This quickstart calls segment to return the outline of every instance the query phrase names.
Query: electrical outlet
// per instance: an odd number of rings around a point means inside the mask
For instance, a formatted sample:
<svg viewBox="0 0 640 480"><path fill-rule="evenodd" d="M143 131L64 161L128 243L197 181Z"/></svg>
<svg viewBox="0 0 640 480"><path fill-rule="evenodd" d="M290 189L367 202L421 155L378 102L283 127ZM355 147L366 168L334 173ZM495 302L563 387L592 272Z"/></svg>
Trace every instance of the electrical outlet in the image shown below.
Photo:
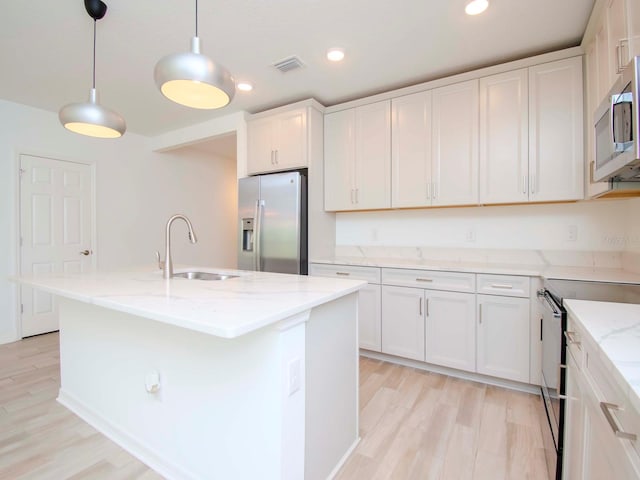
<svg viewBox="0 0 640 480"><path fill-rule="evenodd" d="M568 226L567 235L567 241L573 242L577 241L578 234L578 230L576 225L570 225Z"/></svg>
<svg viewBox="0 0 640 480"><path fill-rule="evenodd" d="M301 386L301 359L297 358L290 361L288 367L288 392L289 396L293 395L296 391L300 390Z"/></svg>

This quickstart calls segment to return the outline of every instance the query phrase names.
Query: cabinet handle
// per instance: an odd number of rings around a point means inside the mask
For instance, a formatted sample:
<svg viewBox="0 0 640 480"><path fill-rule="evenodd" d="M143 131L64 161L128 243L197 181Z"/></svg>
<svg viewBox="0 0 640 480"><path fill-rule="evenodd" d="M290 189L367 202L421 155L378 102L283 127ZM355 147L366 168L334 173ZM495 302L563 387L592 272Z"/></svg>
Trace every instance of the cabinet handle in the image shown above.
<svg viewBox="0 0 640 480"><path fill-rule="evenodd" d="M426 278L422 278L418 277L417 279L416 277L416 281L421 282L433 282L433 279Z"/></svg>
<svg viewBox="0 0 640 480"><path fill-rule="evenodd" d="M535 177L533 174L530 178L530 193L533 194L534 194L536 190L536 186Z"/></svg>
<svg viewBox="0 0 640 480"><path fill-rule="evenodd" d="M426 301L425 306L426 316L429 317L429 298L427 298Z"/></svg>
<svg viewBox="0 0 640 480"><path fill-rule="evenodd" d="M351 189L350 194L350 200L353 205L355 203L354 198L354 189Z"/></svg>
<svg viewBox="0 0 640 480"><path fill-rule="evenodd" d="M491 284L491 288L500 289L513 289L513 287L512 285L504 284Z"/></svg>
<svg viewBox="0 0 640 480"><path fill-rule="evenodd" d="M336 275L343 276L348 276L351 274L347 272L336 272Z"/></svg>
<svg viewBox="0 0 640 480"><path fill-rule="evenodd" d="M271 164L274 165L274 150L272 150L271 153Z"/></svg>
<svg viewBox="0 0 640 480"><path fill-rule="evenodd" d="M479 309L479 324L482 324L482 304L480 304L478 305Z"/></svg>
<svg viewBox="0 0 640 480"><path fill-rule="evenodd" d="M422 308L423 299L421 296L419 299L419 314L421 317L423 313Z"/></svg>
<svg viewBox="0 0 640 480"><path fill-rule="evenodd" d="M433 187L433 197L435 201L438 197L438 183L436 182L434 182Z"/></svg>
<svg viewBox="0 0 640 480"><path fill-rule="evenodd" d="M630 440L634 441L637 439L637 435L632 433L628 433L621 430L617 425L610 410L614 410L618 411L622 409L618 405L606 402L600 402L600 407L606 419L613 431L616 437Z"/></svg>
<svg viewBox="0 0 640 480"><path fill-rule="evenodd" d="M528 176L524 175L522 177L522 193L525 194L527 193L527 177Z"/></svg>
<svg viewBox="0 0 640 480"><path fill-rule="evenodd" d="M430 200L431 198L431 186L430 182L426 184L426 196L427 200Z"/></svg>
<svg viewBox="0 0 640 480"><path fill-rule="evenodd" d="M576 332L572 331L565 331L564 334L568 345L574 344L577 346L581 346L581 341L577 340L574 336L576 335Z"/></svg>
<svg viewBox="0 0 640 480"><path fill-rule="evenodd" d="M618 43L615 48L616 48L616 74L618 74L622 73L622 69L621 67L622 63L621 52L621 45L619 41Z"/></svg>
<svg viewBox="0 0 640 480"><path fill-rule="evenodd" d="M277 148L275 151L275 157L274 155L275 161L276 166L278 163L278 152L279 152Z"/></svg>
<svg viewBox="0 0 640 480"><path fill-rule="evenodd" d="M359 190L357 187L355 190L355 203L358 204L359 202L358 196Z"/></svg>

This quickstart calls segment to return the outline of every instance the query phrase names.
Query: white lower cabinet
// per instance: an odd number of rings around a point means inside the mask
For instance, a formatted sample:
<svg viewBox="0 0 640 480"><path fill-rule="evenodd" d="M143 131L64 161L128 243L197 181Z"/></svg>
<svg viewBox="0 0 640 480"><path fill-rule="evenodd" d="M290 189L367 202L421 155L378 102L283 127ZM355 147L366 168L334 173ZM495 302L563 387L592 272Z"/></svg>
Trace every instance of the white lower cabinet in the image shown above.
<svg viewBox="0 0 640 480"><path fill-rule="evenodd" d="M424 290L419 288L402 287L382 285L382 313L381 317L382 327L382 352L421 361L425 361L425 329Z"/></svg>
<svg viewBox="0 0 640 480"><path fill-rule="evenodd" d="M640 414L627 398L625 391L606 365L599 347L581 327L573 316L569 313L567 329L573 339L568 346L567 363L567 400L565 406L565 435L563 455L563 478L567 480L634 479L640 478L640 440L625 438L628 434L638 435L640 426Z"/></svg>
<svg viewBox="0 0 640 480"><path fill-rule="evenodd" d="M381 352L381 286L370 284L359 291L358 310L359 334L359 347L364 349Z"/></svg>
<svg viewBox="0 0 640 480"><path fill-rule="evenodd" d="M479 294L477 297L478 313L477 354L477 373L528 383L529 379L529 352L530 344L529 299Z"/></svg>
<svg viewBox="0 0 640 480"><path fill-rule="evenodd" d="M583 447L584 429L584 411L583 394L576 375L579 370L571 355L567 354L567 381L566 390L565 425L564 447L563 454L563 476L567 479L578 479L582 478L583 457L584 445Z"/></svg>
<svg viewBox="0 0 640 480"><path fill-rule="evenodd" d="M475 294L453 292L425 290L426 340L426 354L425 358L428 363L445 366L471 372L475 372L476 353Z"/></svg>
<svg viewBox="0 0 640 480"><path fill-rule="evenodd" d="M381 301L380 268L360 266L309 263L309 275L336 278L343 278L367 281L368 285L359 290L358 303L358 330L359 348L380 352L381 348Z"/></svg>

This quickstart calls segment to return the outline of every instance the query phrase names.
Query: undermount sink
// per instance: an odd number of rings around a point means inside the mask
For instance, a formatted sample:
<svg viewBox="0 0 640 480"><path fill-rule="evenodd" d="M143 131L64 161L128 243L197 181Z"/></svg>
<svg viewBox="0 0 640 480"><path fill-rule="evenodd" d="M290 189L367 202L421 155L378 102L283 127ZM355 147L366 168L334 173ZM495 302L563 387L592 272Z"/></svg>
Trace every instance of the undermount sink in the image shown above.
<svg viewBox="0 0 640 480"><path fill-rule="evenodd" d="M185 278L191 280L200 280L211 281L224 280L239 277L236 275L232 275L216 273L205 272L195 271L187 271L185 272L174 273L173 277L178 277Z"/></svg>

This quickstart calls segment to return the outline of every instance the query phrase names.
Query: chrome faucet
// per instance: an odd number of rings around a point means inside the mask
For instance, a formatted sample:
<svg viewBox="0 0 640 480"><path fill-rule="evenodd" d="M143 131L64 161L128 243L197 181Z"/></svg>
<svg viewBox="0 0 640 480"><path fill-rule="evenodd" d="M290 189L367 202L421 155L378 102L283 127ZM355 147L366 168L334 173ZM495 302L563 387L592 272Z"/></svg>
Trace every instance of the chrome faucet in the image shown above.
<svg viewBox="0 0 640 480"><path fill-rule="evenodd" d="M187 225L189 238L192 244L196 244L197 239L190 221L187 217L181 214L176 214L169 219L166 226L165 247L165 258L164 262L160 262L159 253L155 252L158 258L160 268L163 268L163 278L166 279L173 277L173 267L170 242L170 236L171 226L174 220L181 219L185 221Z"/></svg>

